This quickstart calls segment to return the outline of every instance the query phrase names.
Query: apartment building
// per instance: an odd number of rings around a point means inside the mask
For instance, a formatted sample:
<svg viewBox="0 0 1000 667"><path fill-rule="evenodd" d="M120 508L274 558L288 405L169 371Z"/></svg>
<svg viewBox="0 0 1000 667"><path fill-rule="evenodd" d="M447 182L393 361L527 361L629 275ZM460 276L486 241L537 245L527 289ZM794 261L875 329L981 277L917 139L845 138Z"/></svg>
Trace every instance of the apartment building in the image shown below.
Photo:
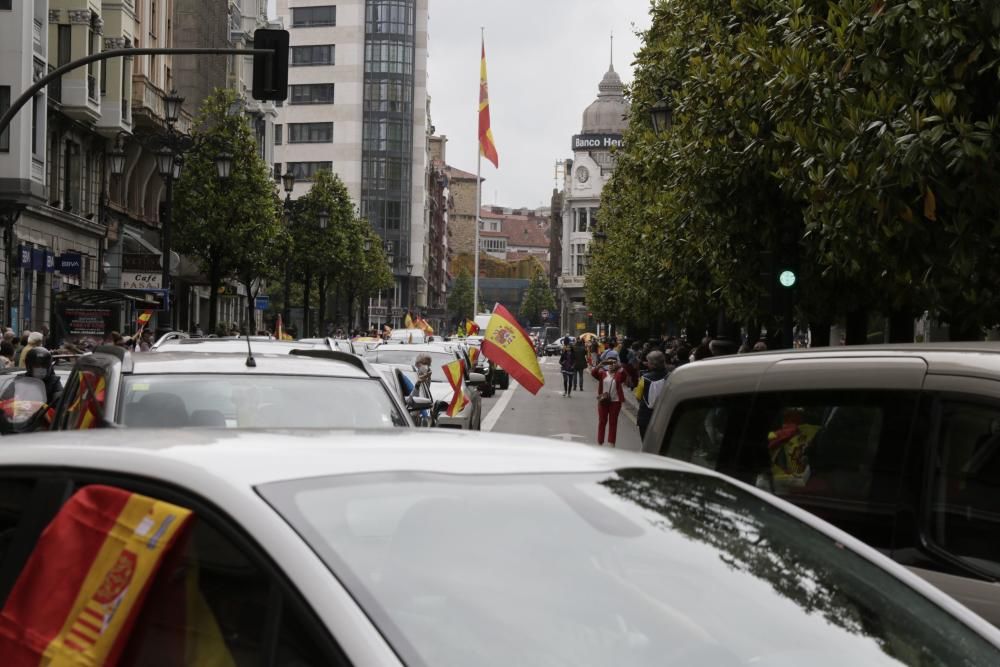
<svg viewBox="0 0 1000 667"><path fill-rule="evenodd" d="M330 169L341 178L362 215L367 216L392 252L396 282L387 318L399 326L409 305L421 310L428 307L428 268L425 191L427 180L427 0L277 0L277 16L290 31L289 98L279 111L275 167L296 174L295 198L308 191L312 177L319 170Z"/></svg>

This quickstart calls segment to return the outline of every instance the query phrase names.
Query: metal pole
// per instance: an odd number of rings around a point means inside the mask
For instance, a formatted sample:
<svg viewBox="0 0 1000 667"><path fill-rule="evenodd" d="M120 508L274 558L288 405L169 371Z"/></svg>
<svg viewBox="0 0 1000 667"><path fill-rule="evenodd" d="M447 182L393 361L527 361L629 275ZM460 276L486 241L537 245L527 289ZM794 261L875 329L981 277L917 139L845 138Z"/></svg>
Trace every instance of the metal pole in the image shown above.
<svg viewBox="0 0 1000 667"><path fill-rule="evenodd" d="M165 326L173 330L172 316L170 262L170 252L172 217L173 195L173 173L167 175L166 182L166 191L165 214L162 223L162 288L164 292L164 307L162 313Z"/></svg>
<svg viewBox="0 0 1000 667"><path fill-rule="evenodd" d="M478 147L477 156L477 178L475 228L474 271L474 297L473 320L479 312L479 292L478 287L479 283L480 263L480 222L481 200L481 147Z"/></svg>

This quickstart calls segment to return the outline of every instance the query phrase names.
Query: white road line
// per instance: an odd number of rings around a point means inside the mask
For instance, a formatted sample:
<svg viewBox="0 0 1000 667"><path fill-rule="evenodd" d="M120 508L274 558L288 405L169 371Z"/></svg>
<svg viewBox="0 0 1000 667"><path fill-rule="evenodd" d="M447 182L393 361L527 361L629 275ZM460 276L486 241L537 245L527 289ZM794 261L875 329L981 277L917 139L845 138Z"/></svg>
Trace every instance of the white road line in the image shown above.
<svg viewBox="0 0 1000 667"><path fill-rule="evenodd" d="M481 421L481 431L489 432L493 429L505 410L517 388L519 387L518 383L511 378L508 389L503 390L503 395L492 408L486 417Z"/></svg>

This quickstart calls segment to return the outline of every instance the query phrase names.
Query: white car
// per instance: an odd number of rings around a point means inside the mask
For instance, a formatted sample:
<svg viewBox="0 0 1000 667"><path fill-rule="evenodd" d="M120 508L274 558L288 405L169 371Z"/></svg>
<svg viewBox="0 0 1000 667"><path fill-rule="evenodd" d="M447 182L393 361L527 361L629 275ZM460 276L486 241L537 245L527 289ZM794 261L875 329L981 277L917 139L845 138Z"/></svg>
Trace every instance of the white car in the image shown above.
<svg viewBox="0 0 1000 667"><path fill-rule="evenodd" d="M186 537L170 552L135 616L119 665L190 665L178 656L212 650L213 664L324 667L332 665L511 665L797 667L1000 664L1000 631L914 575L856 540L767 493L691 465L658 457L530 438L417 430L358 433L111 430L14 436L0 450L0 609L16 590L21 618L34 606L57 604L59 586L30 574L43 557L77 547L55 530L38 540L53 519L63 522L94 493L134 493L193 511Z"/></svg>

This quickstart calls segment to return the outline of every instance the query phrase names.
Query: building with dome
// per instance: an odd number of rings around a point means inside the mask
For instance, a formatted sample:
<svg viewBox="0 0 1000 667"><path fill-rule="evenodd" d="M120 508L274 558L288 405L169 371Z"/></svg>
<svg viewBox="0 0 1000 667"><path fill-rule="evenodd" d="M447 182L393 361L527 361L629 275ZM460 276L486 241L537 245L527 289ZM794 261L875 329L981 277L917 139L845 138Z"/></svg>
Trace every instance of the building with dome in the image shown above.
<svg viewBox="0 0 1000 667"><path fill-rule="evenodd" d="M595 324L589 315L585 300L585 287L588 259L588 251L597 223L597 214L603 188L610 178L615 166L612 149L621 145L629 111L629 105L624 96L624 86L612 63L599 85L597 99L583 112L581 132L572 137L573 159L565 161L562 206L561 252L561 274L558 279L561 321L563 329L571 333L594 330Z"/></svg>

